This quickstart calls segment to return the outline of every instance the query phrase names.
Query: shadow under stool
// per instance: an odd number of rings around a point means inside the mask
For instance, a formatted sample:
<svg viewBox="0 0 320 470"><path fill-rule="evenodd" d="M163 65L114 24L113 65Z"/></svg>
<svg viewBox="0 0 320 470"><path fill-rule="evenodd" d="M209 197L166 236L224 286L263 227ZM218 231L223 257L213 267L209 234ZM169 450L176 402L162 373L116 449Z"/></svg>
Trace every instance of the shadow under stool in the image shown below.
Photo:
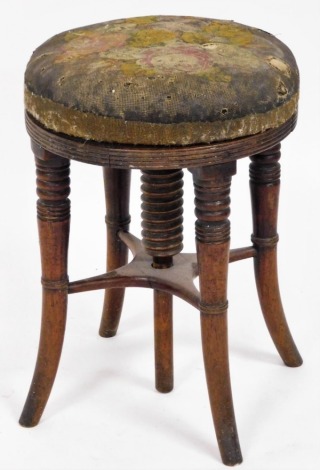
<svg viewBox="0 0 320 470"><path fill-rule="evenodd" d="M48 40L34 52L26 70L25 81L26 122L37 166L38 221L42 266L43 304L41 335L37 362L28 397L20 421L23 426L34 426L39 422L54 382L62 349L66 320L68 295L96 289L106 289L100 332L106 338L117 333L126 287L146 287L154 290L156 388L162 393L173 389L172 295L180 297L200 311L203 354L211 409L222 461L229 466L242 461L234 413L229 370L227 328L227 279L228 263L253 257L257 288L263 314L272 339L285 364L293 368L302 364L302 360L291 336L282 307L277 276L277 214L280 183L280 143L295 127L298 101L299 75L295 60L289 49L275 37L260 30L233 22L191 17L152 16L111 21L64 32ZM107 274L69 282L67 271L68 242L70 221L70 191L69 168L70 160L103 166L107 212ZM253 225L252 245L239 249L230 249L230 187L238 158L251 157L250 178ZM196 254L183 254L183 168L192 172L194 185ZM129 233L130 169L139 169L142 173L142 241ZM194 287L193 279L199 275L200 292ZM128 265L128 248L133 254L133 259Z"/></svg>

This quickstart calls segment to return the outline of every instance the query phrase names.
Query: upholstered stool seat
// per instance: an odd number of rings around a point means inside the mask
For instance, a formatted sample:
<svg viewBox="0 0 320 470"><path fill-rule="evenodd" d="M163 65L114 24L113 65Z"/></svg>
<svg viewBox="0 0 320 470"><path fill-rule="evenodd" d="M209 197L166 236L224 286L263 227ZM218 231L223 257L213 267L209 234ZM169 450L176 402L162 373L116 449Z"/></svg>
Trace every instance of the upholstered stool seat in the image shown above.
<svg viewBox="0 0 320 470"><path fill-rule="evenodd" d="M298 72L294 57L285 45L268 33L236 23L202 18L159 16L112 21L70 31L57 35L35 51L26 71L26 108L36 119L49 129L85 139L106 142L149 145L186 145L198 143L208 143L256 134L284 123L296 112L298 96Z"/></svg>
<svg viewBox="0 0 320 470"><path fill-rule="evenodd" d="M27 67L25 78L26 126L31 139L37 167L38 219L42 262L43 316L38 358L28 397L20 421L23 426L34 426L39 422L52 388L59 363L65 331L68 295L96 289L106 289L99 335L106 337L114 336L118 329L126 287L145 287L154 289L156 389L168 393L173 387L172 295L177 295L200 311L204 361L211 408L222 461L230 466L242 461L233 407L229 369L227 330L227 276L229 263L253 257L257 289L264 318L275 345L285 364L292 367L300 366L302 360L289 331L281 302L277 273L277 213L280 182L280 142L295 128L299 90L299 73L293 54L281 41L266 32L234 22L190 17L150 16L112 21L68 31L53 37L35 51ZM72 159L103 166L107 215L107 272L87 279L69 281L67 263L70 216L70 191L69 166ZM242 248L230 249L230 187L238 158L250 157L250 183L253 224L252 244ZM192 172L195 195L195 216L196 254L183 254L183 167ZM129 233L130 169L142 170L142 241ZM133 259L128 265L128 248L133 254ZM192 282L198 275L200 290Z"/></svg>

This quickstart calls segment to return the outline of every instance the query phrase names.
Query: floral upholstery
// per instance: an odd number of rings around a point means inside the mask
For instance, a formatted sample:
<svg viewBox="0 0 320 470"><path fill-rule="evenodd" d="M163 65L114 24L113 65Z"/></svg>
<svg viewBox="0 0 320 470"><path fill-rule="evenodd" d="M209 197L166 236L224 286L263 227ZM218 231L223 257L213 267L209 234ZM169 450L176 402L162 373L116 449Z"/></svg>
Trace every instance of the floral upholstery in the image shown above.
<svg viewBox="0 0 320 470"><path fill-rule="evenodd" d="M184 145L232 139L261 132L285 123L297 110L299 75L295 60L289 49L275 37L263 31L233 22L192 17L151 16L111 21L68 31L51 38L35 51L27 67L25 78L25 96L26 110L48 129L84 139L114 143L149 145Z"/></svg>

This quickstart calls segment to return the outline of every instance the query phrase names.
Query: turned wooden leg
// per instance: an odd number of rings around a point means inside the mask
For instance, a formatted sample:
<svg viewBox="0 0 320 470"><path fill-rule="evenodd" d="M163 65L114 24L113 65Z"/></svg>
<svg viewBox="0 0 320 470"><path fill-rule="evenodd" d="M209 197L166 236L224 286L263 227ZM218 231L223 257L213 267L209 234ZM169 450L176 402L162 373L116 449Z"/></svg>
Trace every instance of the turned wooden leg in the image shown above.
<svg viewBox="0 0 320 470"><path fill-rule="evenodd" d="M50 394L55 378L59 363L63 343L66 320L68 288L67 262L70 216L70 203L68 196L70 191L69 168L69 161L48 152L33 143L33 150L35 154L37 171L37 193L39 197L37 207L42 269L43 298L41 331L37 362L29 393L20 420L20 424L28 427L35 426L39 421L43 412Z"/></svg>
<svg viewBox="0 0 320 470"><path fill-rule="evenodd" d="M180 253L183 247L182 241L183 237L182 231L183 213L183 172L179 170L162 170L157 171L143 171L141 179L142 183L142 242L147 253L153 257L153 269L169 269L174 263L174 255ZM154 310L155 384L158 391L165 393L172 390L174 381L173 374L173 332L172 309L172 295L155 289L154 294Z"/></svg>
<svg viewBox="0 0 320 470"><path fill-rule="evenodd" d="M117 235L119 230L128 231L130 222L129 208L130 196L130 184L131 170L114 169L103 167L104 178L106 206L107 244L107 271L111 271L127 263L128 261L128 250L126 246ZM106 289L105 294L103 310L99 333L103 337L111 337L115 335L117 331L121 315L124 298L125 289L120 288L114 289Z"/></svg>
<svg viewBox="0 0 320 470"><path fill-rule="evenodd" d="M229 206L230 202L229 198L231 179L236 170L235 162L192 170L195 190L196 220L196 240L199 272L202 343L205 369L210 402L217 439L222 459L225 464L231 466L240 463L242 459L234 413L229 368L227 328L227 279L229 256L230 224L228 218L230 210Z"/></svg>
<svg viewBox="0 0 320 470"><path fill-rule="evenodd" d="M155 362L155 386L158 391L164 393L170 392L173 388L174 384L173 369L173 336L172 295L162 291L154 290L154 340Z"/></svg>
<svg viewBox="0 0 320 470"><path fill-rule="evenodd" d="M296 367L302 365L302 359L296 347L288 327L282 305L279 289L277 267L277 244L278 240L277 227L277 219L280 184L280 144L264 152L251 157L250 172L250 181L253 221L253 231L252 240L257 250L257 255L254 260L255 275L258 293L262 310L269 332L282 359L287 366Z"/></svg>

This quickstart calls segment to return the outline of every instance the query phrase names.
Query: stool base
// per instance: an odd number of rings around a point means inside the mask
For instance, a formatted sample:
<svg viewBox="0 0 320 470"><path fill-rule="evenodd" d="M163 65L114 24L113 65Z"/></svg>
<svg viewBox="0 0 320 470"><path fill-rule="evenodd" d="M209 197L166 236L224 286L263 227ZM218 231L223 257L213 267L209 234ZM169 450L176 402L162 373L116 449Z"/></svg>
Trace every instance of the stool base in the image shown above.
<svg viewBox="0 0 320 470"><path fill-rule="evenodd" d="M200 310L203 353L209 397L218 444L223 462L227 465L234 465L242 461L233 405L229 368L227 326L227 279L229 263L250 257L254 258L257 287L263 313L272 338L285 364L294 367L300 365L302 360L292 338L283 312L278 285L276 257L277 229L277 214L279 190L279 168L280 148L278 144L266 151L257 136L257 147L261 153L253 152L250 177L253 218L253 246L230 250L230 194L231 179L236 171L236 157L228 153L228 162L190 168L194 181L196 217L196 254L182 254L181 195L181 170L144 170L143 218L144 226L142 242L129 233L129 198L130 170L104 168L106 190L108 249L107 273L87 279L69 282L67 274L67 259L70 218L69 187L69 161L48 151L34 141L33 146L37 167L38 217L42 263L43 299L42 328L37 362L30 390L20 421L23 426L35 426L39 421L50 394L57 371L63 343L67 309L68 294L105 288L106 293L100 332L101 336L113 336L118 330L125 287L145 287L154 289L156 388L162 392L169 392L173 386L172 296L176 295ZM194 287L193 279L199 275L200 292ZM128 248L133 254L133 260L127 265ZM164 236L159 236L159 226L165 225ZM171 188L168 197L163 185ZM70 143L69 137L65 142L66 150ZM40 135L45 136L44 131L39 127ZM238 147L233 142L234 153ZM60 146L64 138L59 136Z"/></svg>

